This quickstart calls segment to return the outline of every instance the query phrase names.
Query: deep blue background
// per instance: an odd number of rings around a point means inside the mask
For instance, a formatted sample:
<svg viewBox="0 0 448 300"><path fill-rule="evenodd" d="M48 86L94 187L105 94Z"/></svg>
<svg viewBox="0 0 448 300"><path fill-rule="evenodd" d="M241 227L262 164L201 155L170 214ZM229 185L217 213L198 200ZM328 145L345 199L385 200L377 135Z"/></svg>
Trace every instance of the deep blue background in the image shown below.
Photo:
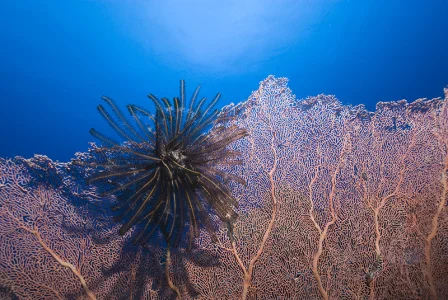
<svg viewBox="0 0 448 300"><path fill-rule="evenodd" d="M121 1L15 0L2 2L0 6L0 157L11 157L18 155L29 157L36 153L48 155L51 159L68 160L77 151L85 151L93 139L87 131L92 127L102 130L108 128L95 109L103 94L113 98L122 106L131 102L150 107L147 93L171 97L178 95L179 79L186 79L188 96L199 83L203 85L201 96L213 97L219 90L223 95L220 106L245 100L268 74L289 78L292 91L300 98L321 93L334 94L345 104L364 104L373 111L376 102L406 99L412 101L420 97L429 98L443 96L443 89L448 83L448 1L436 0L345 0L296 0L168 1Z"/></svg>

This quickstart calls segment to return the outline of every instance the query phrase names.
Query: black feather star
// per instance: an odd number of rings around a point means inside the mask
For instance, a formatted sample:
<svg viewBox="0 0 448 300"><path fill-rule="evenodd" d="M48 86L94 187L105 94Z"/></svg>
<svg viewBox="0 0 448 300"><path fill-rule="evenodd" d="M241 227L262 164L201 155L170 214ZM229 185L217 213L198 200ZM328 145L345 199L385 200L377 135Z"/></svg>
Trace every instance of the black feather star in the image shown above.
<svg viewBox="0 0 448 300"><path fill-rule="evenodd" d="M96 148L96 160L87 164L93 172L87 181L98 185L102 190L102 195L114 195L118 203L111 208L118 213L114 220L123 224L118 233L122 235L135 225L137 229L134 238L134 242L143 244L148 242L154 232L160 229L167 242L176 247L184 234L188 238L190 247L193 239L198 236L201 226L214 236L216 228L212 215L218 216L220 220L227 223L235 220L237 203L226 186L229 181L245 183L240 177L221 171L218 166L231 166L241 163L238 159L239 152L226 148L229 144L246 136L246 131L228 123L231 116L218 115L218 110L213 109L220 97L219 92L207 106L205 98L197 99L200 86L195 90L187 110L185 96L185 83L181 80L180 97L175 97L172 102L166 98L159 99L152 94L148 95L155 106L155 115L135 105L126 106L132 119L127 118L110 98L102 97L112 112L114 117L100 104L97 109L113 129L125 142L121 144L91 128L91 134L103 142L103 146ZM206 132L212 124L214 129Z"/></svg>

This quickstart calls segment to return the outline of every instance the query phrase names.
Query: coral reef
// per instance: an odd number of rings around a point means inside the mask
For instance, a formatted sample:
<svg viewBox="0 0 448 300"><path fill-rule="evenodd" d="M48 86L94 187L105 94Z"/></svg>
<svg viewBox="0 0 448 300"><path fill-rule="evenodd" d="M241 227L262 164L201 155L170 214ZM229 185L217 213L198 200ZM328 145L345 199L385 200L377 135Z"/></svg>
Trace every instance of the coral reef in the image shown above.
<svg viewBox="0 0 448 300"><path fill-rule="evenodd" d="M324 95L297 100L288 88L286 79L269 76L245 103L224 107L222 114L235 116L233 124L248 131L248 136L231 144L232 150L241 151L243 166L221 168L244 179L248 186L230 183L229 188L239 203L237 220L219 229L216 241L203 229L190 253L181 247L172 251L168 273L164 272L166 261L164 250L156 245L137 247L130 243L130 232L121 237L116 226L109 218L105 201L90 188L80 185L81 174L66 164L55 163L42 156L29 159L0 160L0 292L13 299L175 299L176 295L168 285L166 275L185 299L434 299L448 299L448 275L444 268L448 263L448 89L444 99L420 99L411 103L401 101L378 104L375 112L367 112L363 106L344 106L335 97Z"/></svg>

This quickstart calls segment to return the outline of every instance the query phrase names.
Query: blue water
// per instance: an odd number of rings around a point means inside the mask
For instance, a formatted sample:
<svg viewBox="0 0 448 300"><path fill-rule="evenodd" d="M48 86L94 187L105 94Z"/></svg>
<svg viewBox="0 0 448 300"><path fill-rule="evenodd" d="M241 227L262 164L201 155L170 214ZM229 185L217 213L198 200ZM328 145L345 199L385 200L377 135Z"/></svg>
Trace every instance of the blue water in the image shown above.
<svg viewBox="0 0 448 300"><path fill-rule="evenodd" d="M107 126L96 111L101 95L111 96L121 106L132 103L150 107L146 94L172 97L178 95L180 79L186 79L188 96L199 83L203 85L201 96L213 97L218 91L223 94L219 106L245 100L269 74L290 79L290 87L299 98L321 93L334 94L345 104L364 104L373 111L376 102L425 97L429 98L443 96L443 89L448 83L448 52L445 44L448 36L448 1L376 0L338 1L334 0L232 1L112 1L15 0L2 2L0 9L0 157L31 156L35 153L44 154L55 160L67 161L77 151L85 151L93 139L88 132L91 126L103 131Z"/></svg>

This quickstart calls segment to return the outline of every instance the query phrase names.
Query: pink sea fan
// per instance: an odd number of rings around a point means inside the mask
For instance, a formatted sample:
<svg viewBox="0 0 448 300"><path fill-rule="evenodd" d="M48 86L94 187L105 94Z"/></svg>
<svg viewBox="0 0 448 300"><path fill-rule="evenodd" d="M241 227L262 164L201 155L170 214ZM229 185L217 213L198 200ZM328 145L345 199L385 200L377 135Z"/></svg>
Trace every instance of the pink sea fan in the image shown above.
<svg viewBox="0 0 448 300"><path fill-rule="evenodd" d="M448 265L448 219L447 208L448 186L448 89L444 99L420 99L410 103L403 101L378 104L375 112L367 112L363 106L344 106L333 96L321 95L297 101L288 88L286 79L269 76L246 102L225 107L222 114L235 115L234 125L246 129L249 135L231 145L233 149L242 152L243 166L225 167L227 171L245 179L248 186L230 184L230 190L239 203L237 220L226 224L217 233L218 241L213 241L206 231L201 232L191 253L179 248L167 259L165 249L153 245L142 248L129 246L129 236L119 237L115 226L102 211L104 202L91 189L78 184L76 170L65 164L57 164L40 155L30 160L0 160L0 292L26 299L71 299L75 298L122 299L175 299L177 290L181 298L218 299L448 299L448 279L444 266Z"/></svg>

